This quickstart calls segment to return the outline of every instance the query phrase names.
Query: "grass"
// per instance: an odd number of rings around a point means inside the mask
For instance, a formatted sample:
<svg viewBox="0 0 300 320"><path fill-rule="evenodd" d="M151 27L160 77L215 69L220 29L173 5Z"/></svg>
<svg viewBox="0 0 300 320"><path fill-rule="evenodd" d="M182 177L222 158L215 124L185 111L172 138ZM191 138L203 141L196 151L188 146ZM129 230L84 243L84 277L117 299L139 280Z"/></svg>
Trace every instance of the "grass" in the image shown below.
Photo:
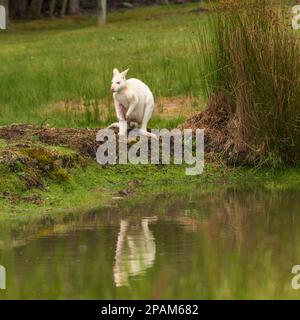
<svg viewBox="0 0 300 320"><path fill-rule="evenodd" d="M300 151L300 91L299 87L300 71L299 57L300 45L299 39L292 34L290 26L290 17L286 17L286 12L278 5L278 1L250 0L245 1L240 0L234 1L226 0L221 3L221 10L210 16L209 32L199 34L199 44L201 48L199 56L200 67L207 75L204 84L207 94L212 100L222 92L224 100L222 105L227 106L227 111L232 120L228 129L232 132L235 146L234 152L248 153L247 161L252 164L262 164L274 167L285 164L294 164L299 161Z"/></svg>
<svg viewBox="0 0 300 320"><path fill-rule="evenodd" d="M200 79L196 67L198 58L193 52L193 40L199 26L207 20L207 14L197 12L198 4L190 4L181 6L162 6L142 8L126 11L110 13L108 17L108 24L98 29L94 17L83 17L38 21L12 24L8 30L0 32L0 71L1 75L0 90L0 125L12 123L31 123L40 124L46 122L52 126L61 127L99 126L111 122L114 117L110 88L113 67L130 68L129 76L143 79L154 92L155 97L192 96L199 98ZM171 127L182 121L180 117L161 123L161 118L155 117L150 125Z"/></svg>

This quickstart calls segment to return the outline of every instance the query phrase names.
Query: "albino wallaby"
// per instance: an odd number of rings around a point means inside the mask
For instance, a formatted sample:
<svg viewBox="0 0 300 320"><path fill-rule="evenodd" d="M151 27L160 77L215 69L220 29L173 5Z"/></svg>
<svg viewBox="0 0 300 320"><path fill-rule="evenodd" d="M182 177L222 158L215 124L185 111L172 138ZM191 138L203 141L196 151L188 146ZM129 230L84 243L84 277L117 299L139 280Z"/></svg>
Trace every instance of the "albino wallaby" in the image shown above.
<svg viewBox="0 0 300 320"><path fill-rule="evenodd" d="M109 128L115 127L119 127L119 134L123 135L127 133L127 123L131 128L137 124L140 128L137 133L151 137L155 137L157 136L147 131L147 126L154 109L154 100L153 95L148 86L140 80L133 78L126 80L126 76L129 69L126 70L120 73L116 67L113 71L113 76L111 88L113 95L114 103L117 117L119 121L109 126Z"/></svg>

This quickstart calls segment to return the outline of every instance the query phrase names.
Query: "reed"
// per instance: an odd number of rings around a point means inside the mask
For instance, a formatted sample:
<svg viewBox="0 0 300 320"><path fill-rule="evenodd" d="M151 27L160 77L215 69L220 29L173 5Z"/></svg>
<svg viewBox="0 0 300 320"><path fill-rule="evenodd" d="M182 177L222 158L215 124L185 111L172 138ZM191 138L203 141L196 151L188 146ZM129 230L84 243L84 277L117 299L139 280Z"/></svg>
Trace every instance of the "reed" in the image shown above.
<svg viewBox="0 0 300 320"><path fill-rule="evenodd" d="M209 96L211 101L222 92L225 106L230 106L228 112L231 116L230 127L234 141L236 152L239 148L247 151L247 163L266 164L273 167L284 164L294 164L299 160L300 150L300 65L299 60L300 44L298 39L291 29L290 21L286 19L286 12L280 7L271 1L259 0L223 0L215 6L215 13L211 15L207 32L199 34L198 44L199 52L199 64L202 75L202 90Z"/></svg>

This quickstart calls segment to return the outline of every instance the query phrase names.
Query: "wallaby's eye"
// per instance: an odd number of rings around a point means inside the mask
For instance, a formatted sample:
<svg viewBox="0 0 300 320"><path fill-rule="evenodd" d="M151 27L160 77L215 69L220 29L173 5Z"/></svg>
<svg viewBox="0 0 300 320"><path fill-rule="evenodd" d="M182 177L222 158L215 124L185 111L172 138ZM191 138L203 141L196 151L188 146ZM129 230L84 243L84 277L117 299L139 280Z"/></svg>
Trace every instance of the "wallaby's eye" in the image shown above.
<svg viewBox="0 0 300 320"><path fill-rule="evenodd" d="M115 82L118 84L120 84L120 82Z"/></svg>

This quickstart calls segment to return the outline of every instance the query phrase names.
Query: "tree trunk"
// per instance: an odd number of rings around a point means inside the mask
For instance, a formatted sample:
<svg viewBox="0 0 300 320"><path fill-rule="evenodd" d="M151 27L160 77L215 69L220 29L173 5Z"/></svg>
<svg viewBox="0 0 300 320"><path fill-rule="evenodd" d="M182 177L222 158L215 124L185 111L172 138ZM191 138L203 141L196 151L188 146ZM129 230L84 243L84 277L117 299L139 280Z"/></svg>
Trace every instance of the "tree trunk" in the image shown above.
<svg viewBox="0 0 300 320"><path fill-rule="evenodd" d="M100 26L106 23L106 18L107 4L107 0L97 0L97 21L99 26Z"/></svg>
<svg viewBox="0 0 300 320"><path fill-rule="evenodd" d="M17 11L20 18L24 18L26 16L27 10L27 5L26 1L22 0L17 0L16 3L16 11Z"/></svg>
<svg viewBox="0 0 300 320"><path fill-rule="evenodd" d="M32 18L36 18L40 17L41 13L41 11L43 0L32 0L29 12L29 17Z"/></svg>
<svg viewBox="0 0 300 320"><path fill-rule="evenodd" d="M66 12L68 1L69 0L63 0L63 2L61 10L61 17L64 17Z"/></svg>
<svg viewBox="0 0 300 320"><path fill-rule="evenodd" d="M49 13L50 17L54 17L53 16L55 12L56 4L57 1L55 0L51 0L50 3Z"/></svg>
<svg viewBox="0 0 300 320"><path fill-rule="evenodd" d="M80 1L78 0L70 0L69 3L69 13L72 14L78 14L80 7Z"/></svg>
<svg viewBox="0 0 300 320"><path fill-rule="evenodd" d="M5 9L5 21L2 21L2 25L0 20L0 28L4 27L3 28L3 30L6 26L6 25L9 21L9 0L0 0L0 5L4 7Z"/></svg>

